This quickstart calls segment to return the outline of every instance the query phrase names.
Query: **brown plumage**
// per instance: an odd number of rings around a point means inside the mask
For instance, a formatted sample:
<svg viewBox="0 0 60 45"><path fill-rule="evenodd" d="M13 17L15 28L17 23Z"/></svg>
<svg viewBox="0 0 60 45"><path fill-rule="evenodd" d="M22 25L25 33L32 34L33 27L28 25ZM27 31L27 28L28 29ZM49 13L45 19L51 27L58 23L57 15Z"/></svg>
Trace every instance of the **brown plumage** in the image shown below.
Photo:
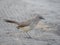
<svg viewBox="0 0 60 45"><path fill-rule="evenodd" d="M5 22L12 23L19 25L17 27L18 30L19 28L22 29L23 31L27 33L28 31L32 30L36 25L39 22L39 20L44 19L43 17L38 15L33 17L33 18L30 19L22 22L20 22L20 23L12 20L5 19ZM29 34L28 35L29 35ZM30 36L29 37L30 37Z"/></svg>

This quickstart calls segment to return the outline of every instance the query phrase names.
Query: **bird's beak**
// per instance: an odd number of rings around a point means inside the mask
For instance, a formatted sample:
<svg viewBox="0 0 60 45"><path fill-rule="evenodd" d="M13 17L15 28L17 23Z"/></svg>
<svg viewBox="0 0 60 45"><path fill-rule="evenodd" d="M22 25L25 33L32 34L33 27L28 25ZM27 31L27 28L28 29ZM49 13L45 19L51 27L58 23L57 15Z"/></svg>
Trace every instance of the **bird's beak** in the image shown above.
<svg viewBox="0 0 60 45"><path fill-rule="evenodd" d="M45 20L45 18L41 17L38 18Z"/></svg>

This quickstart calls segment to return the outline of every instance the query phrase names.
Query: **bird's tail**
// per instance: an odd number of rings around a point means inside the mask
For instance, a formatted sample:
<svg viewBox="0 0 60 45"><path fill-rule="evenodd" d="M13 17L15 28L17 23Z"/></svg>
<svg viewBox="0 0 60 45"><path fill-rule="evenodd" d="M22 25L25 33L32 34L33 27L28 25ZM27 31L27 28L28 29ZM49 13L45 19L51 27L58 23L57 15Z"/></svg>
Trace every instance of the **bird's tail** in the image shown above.
<svg viewBox="0 0 60 45"><path fill-rule="evenodd" d="M17 24L19 25L20 24L16 21L5 19L4 20L5 22Z"/></svg>

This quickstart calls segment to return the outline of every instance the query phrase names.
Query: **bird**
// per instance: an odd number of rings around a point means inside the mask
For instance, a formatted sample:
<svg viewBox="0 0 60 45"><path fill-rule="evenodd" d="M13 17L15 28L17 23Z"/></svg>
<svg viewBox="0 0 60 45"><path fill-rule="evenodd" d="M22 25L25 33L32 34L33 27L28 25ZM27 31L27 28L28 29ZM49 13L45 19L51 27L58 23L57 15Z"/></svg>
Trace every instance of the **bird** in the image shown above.
<svg viewBox="0 0 60 45"><path fill-rule="evenodd" d="M46 19L42 17L43 16L37 15L27 20L20 22L19 22L12 20L4 19L5 22L16 24L18 26L15 28L20 29L27 34L29 38L33 38L28 34L28 31L30 31L34 29L34 28L38 23L41 19Z"/></svg>

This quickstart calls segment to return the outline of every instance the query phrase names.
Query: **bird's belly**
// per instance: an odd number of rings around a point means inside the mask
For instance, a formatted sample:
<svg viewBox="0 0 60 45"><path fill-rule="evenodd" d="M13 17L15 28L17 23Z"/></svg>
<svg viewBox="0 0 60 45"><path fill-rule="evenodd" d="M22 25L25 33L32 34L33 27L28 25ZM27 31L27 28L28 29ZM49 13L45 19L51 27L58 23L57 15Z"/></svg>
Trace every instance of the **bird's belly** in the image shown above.
<svg viewBox="0 0 60 45"><path fill-rule="evenodd" d="M27 32L31 29L30 26L28 26L20 28L22 31Z"/></svg>

